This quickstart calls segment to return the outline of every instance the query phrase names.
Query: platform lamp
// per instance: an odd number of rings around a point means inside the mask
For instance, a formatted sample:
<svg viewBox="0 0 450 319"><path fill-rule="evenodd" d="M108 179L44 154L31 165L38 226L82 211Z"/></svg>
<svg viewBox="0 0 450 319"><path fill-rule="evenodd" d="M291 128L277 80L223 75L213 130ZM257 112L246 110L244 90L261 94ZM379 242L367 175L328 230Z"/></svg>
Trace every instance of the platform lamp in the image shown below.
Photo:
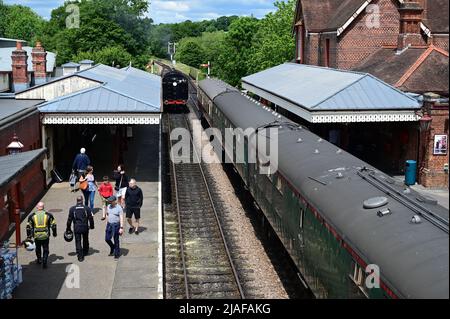
<svg viewBox="0 0 450 319"><path fill-rule="evenodd" d="M419 121L420 125L420 128L421 132L429 132L433 120L431 116L427 114L425 114Z"/></svg>
<svg viewBox="0 0 450 319"><path fill-rule="evenodd" d="M423 174L426 170L427 166L426 163L429 149L430 135L431 127L433 119L430 115L431 109L430 105L428 102L429 95L425 95L425 103L424 107L423 114L419 121L420 131L422 135L422 153L419 171L419 184L423 184L424 180L423 179Z"/></svg>
<svg viewBox="0 0 450 319"><path fill-rule="evenodd" d="M7 146L7 150L9 155L13 155L21 153L24 146L19 140L18 136L14 133L14 135L11 143Z"/></svg>

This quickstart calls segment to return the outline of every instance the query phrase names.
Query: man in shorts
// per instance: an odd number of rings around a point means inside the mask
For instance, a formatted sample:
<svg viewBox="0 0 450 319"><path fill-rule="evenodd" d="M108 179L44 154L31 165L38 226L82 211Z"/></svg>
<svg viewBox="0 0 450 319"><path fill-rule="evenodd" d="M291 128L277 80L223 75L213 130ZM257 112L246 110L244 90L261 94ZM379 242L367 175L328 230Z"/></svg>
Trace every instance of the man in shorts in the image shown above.
<svg viewBox="0 0 450 319"><path fill-rule="evenodd" d="M130 179L129 186L125 192L125 197L124 199L126 207L126 217L129 224L130 225L129 234L136 233L134 234L139 235L139 226L141 215L141 208L143 204L143 194L142 190L138 187L135 179ZM136 224L133 224L132 217L134 216Z"/></svg>

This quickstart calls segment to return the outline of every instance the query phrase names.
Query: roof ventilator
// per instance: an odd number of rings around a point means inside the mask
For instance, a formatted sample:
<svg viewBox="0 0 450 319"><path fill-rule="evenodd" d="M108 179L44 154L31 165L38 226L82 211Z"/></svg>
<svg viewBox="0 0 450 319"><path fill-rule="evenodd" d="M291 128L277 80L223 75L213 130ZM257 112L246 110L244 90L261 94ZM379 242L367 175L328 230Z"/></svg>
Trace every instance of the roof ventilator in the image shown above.
<svg viewBox="0 0 450 319"><path fill-rule="evenodd" d="M388 199L385 197L373 197L375 198L371 198L365 201L364 200L363 207L366 209L376 209L384 206L388 204Z"/></svg>
<svg viewBox="0 0 450 319"><path fill-rule="evenodd" d="M384 209L383 209L379 211L378 211L377 215L381 218L392 214L392 211L388 208Z"/></svg>
<svg viewBox="0 0 450 319"><path fill-rule="evenodd" d="M416 215L414 216L413 216L411 220L411 224L421 224L422 222L421 218L419 217L421 216Z"/></svg>

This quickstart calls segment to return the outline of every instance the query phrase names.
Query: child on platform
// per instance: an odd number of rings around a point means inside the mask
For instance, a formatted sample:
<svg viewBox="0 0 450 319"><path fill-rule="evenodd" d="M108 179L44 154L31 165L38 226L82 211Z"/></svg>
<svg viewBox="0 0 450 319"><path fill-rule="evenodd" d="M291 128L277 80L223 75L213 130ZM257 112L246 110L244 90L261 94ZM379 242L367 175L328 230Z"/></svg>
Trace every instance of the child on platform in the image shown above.
<svg viewBox="0 0 450 319"><path fill-rule="evenodd" d="M111 197L113 194L114 190L112 185L109 180L109 177L107 176L106 175L103 179L103 183L101 184L99 188L99 192L102 197L102 201L103 205L102 207L103 211L103 218L105 218L106 217L107 199Z"/></svg>

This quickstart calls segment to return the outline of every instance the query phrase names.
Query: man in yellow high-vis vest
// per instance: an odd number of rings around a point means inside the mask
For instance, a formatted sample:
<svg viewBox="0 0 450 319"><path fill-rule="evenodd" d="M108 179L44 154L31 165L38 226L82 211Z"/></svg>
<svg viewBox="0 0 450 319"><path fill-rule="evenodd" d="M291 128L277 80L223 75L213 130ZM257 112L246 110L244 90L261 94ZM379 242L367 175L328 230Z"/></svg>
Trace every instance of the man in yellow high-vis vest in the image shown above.
<svg viewBox="0 0 450 319"><path fill-rule="evenodd" d="M45 207L44 203L40 202L36 208L37 210L29 216L26 231L27 229L27 238L34 238L36 248L37 264L42 264L44 269L47 268L48 257L49 255L49 250L50 232L52 232L54 237L58 236L57 235L57 228L56 221L52 214L45 211Z"/></svg>

